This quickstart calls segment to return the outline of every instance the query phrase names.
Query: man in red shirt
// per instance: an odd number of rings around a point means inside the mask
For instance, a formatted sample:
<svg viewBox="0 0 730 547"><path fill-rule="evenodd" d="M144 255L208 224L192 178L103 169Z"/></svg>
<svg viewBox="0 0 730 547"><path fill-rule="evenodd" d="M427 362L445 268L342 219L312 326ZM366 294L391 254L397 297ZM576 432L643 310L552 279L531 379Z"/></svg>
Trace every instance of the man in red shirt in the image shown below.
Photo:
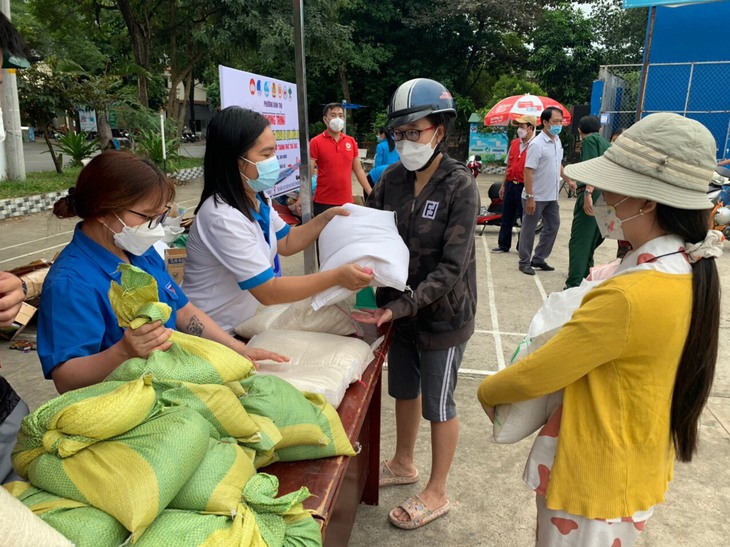
<svg viewBox="0 0 730 547"><path fill-rule="evenodd" d="M355 139L343 133L344 125L344 111L342 105L338 103L331 103L325 106L323 113L323 120L327 127L325 131L310 140L310 153L312 168L317 168L317 183L313 201L313 215L318 215L330 208L353 202L351 173L354 173L359 183L368 195L372 189L359 159L358 148Z"/></svg>
<svg viewBox="0 0 730 547"><path fill-rule="evenodd" d="M529 145L534 136L536 116L526 115L511 121L512 125L517 127L518 137L512 141L508 152L507 165L505 176L498 195L503 201L503 211L500 223L500 230L498 238L498 246L492 249L491 253L506 253L510 250L512 238L512 229L516 219L522 217L522 193L524 186L524 176L525 162Z"/></svg>

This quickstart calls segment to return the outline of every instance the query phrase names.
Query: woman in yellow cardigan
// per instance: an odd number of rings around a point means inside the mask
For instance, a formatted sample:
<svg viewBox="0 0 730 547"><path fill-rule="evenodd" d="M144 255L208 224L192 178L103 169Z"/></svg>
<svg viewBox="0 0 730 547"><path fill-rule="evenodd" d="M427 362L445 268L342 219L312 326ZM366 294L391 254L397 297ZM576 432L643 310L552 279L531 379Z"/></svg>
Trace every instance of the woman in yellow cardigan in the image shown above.
<svg viewBox="0 0 730 547"><path fill-rule="evenodd" d="M627 547L634 544L656 504L662 502L673 471L673 458L689 462L697 448L699 417L710 393L717 354L719 319L719 280L714 258L722 253L722 234L708 230L711 204L704 193L714 168L716 143L711 133L698 122L673 114L660 113L648 116L624 132L604 156L565 168L569 177L604 190L593 209L603 236L630 241L634 251L625 257L614 274L587 293L572 317L550 341L525 359L482 381L477 397L492 420L495 406L532 399L564 389L563 404L538 434L526 467L525 480L537 493L538 519L537 546ZM581 346L579 340L591 340L590 346Z"/></svg>

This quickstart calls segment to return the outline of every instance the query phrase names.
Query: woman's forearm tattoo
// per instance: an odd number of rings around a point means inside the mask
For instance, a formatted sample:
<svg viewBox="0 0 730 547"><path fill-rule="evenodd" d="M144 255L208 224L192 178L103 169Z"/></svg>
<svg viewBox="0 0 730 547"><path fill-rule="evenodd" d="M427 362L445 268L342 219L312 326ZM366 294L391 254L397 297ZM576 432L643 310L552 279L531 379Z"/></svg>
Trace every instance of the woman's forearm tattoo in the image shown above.
<svg viewBox="0 0 730 547"><path fill-rule="evenodd" d="M186 327L187 333L192 335L201 337L204 329L204 326L199 319L194 315L190 320Z"/></svg>

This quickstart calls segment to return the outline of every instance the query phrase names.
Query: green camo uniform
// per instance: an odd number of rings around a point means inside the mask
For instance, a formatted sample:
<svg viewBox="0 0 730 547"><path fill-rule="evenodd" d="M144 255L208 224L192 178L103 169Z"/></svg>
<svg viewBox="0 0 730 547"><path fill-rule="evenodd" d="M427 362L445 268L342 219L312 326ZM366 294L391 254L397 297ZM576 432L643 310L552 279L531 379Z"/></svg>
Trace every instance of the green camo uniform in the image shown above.
<svg viewBox="0 0 730 547"><path fill-rule="evenodd" d="M590 269L594 264L593 259L594 251L603 241L594 217L586 214L583 209L585 197L585 191L579 192L574 209L574 213L569 244L569 263L568 276L565 284L566 288L579 286L584 278L588 276ZM581 153L581 162L601 156L610 147L610 143L598 133L591 133L582 140ZM592 196L594 203L601 193L595 189ZM578 183L579 189L586 186L582 183Z"/></svg>

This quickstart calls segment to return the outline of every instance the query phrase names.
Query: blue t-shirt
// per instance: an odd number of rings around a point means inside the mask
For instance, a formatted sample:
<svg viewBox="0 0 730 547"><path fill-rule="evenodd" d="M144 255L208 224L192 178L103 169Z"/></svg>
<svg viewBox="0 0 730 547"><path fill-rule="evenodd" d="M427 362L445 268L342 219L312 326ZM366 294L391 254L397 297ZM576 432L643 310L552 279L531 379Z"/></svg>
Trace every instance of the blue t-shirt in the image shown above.
<svg viewBox="0 0 730 547"><path fill-rule="evenodd" d="M370 171L369 174L374 185L377 182L384 171L388 166L400 160L399 155L396 149L390 150L387 139L384 139L378 143L373 167Z"/></svg>
<svg viewBox="0 0 730 547"><path fill-rule="evenodd" d="M45 377L50 378L52 369L72 358L83 357L96 354L107 349L122 339L124 331L119 325L108 297L111 281L121 282L121 274L116 270L121 261L113 254L84 234L79 223L76 227L72 240L61 253L51 268L44 282L38 317L38 352ZM176 312L189 302L180 288L167 272L163 261L157 252L152 248L141 256L129 255L131 264L140 268L153 276L158 284L159 300L172 308L172 313L166 324L167 328L175 328Z"/></svg>

